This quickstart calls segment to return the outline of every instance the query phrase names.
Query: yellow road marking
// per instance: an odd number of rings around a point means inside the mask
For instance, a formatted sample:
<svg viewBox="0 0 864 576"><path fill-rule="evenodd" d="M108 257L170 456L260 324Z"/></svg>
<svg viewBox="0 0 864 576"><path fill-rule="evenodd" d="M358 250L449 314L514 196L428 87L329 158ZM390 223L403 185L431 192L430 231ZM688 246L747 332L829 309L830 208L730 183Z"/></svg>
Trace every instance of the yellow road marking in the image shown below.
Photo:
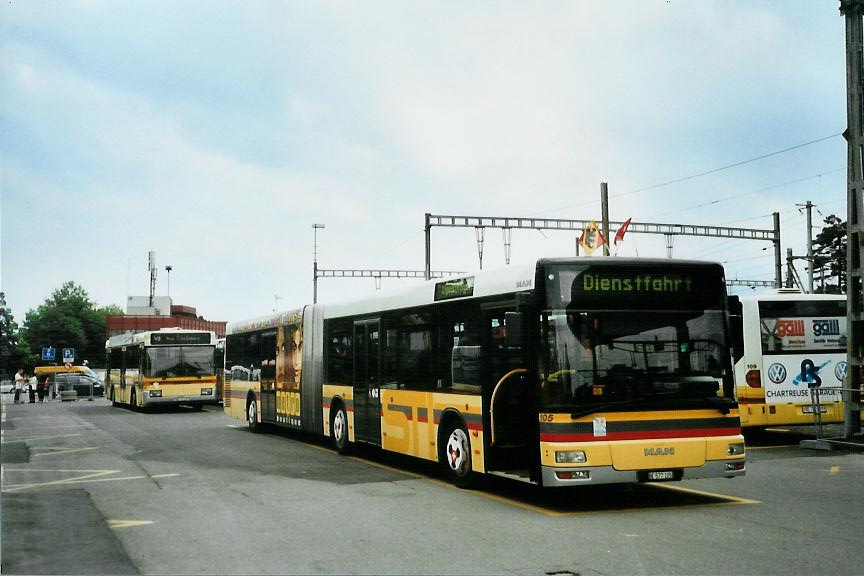
<svg viewBox="0 0 864 576"><path fill-rule="evenodd" d="M650 486L663 489L672 490L708 497L728 500L730 504L760 504L762 501L748 499L734 496L699 490L687 487L668 484L652 483Z"/></svg>
<svg viewBox="0 0 864 576"><path fill-rule="evenodd" d="M836 474L840 472L840 467L838 466L832 466L830 470L829 469L829 474L834 475L832 474Z"/></svg>
<svg viewBox="0 0 864 576"><path fill-rule="evenodd" d="M114 529L122 528L135 527L145 525L150 525L155 523L153 521L143 520L108 520L107 523L108 527Z"/></svg>

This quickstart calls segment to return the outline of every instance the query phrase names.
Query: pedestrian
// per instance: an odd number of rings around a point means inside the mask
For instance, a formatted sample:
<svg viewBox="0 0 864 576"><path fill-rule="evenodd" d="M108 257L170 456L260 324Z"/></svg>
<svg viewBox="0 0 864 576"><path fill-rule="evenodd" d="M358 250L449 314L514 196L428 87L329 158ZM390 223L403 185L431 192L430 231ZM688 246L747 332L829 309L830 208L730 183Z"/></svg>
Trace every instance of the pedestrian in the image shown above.
<svg viewBox="0 0 864 576"><path fill-rule="evenodd" d="M35 376L31 376L28 380L27 387L29 403L35 403L36 389L38 385L37 380Z"/></svg>
<svg viewBox="0 0 864 576"><path fill-rule="evenodd" d="M15 376L14 402L16 404L20 402L20 396L23 389L25 380L24 377L24 373L23 369L19 369Z"/></svg>
<svg viewBox="0 0 864 576"><path fill-rule="evenodd" d="M39 386L38 391L39 402L44 402L45 398L48 394L49 390L49 377L46 375L43 381Z"/></svg>

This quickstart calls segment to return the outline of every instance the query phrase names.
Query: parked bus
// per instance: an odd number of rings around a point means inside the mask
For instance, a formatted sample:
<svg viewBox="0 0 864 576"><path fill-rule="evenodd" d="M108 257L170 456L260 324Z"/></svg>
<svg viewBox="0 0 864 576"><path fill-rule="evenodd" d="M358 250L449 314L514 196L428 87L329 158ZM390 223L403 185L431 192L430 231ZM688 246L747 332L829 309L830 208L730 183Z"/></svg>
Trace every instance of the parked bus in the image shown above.
<svg viewBox="0 0 864 576"><path fill-rule="evenodd" d="M322 304L227 325L225 410L231 417L245 419L253 431L265 423L325 435L342 454L360 442L439 463L453 482L464 487L480 473L496 474L544 486L734 477L745 474L745 453L733 388L723 268L718 264L687 261L610 258L543 259L531 264L426 283L394 293L343 304Z"/></svg>
<svg viewBox="0 0 864 576"><path fill-rule="evenodd" d="M811 388L819 387L821 423L842 423L844 410L840 388L844 381L847 368L846 352L847 340L846 296L840 295L805 294L794 289L781 289L762 294L744 297L730 296L730 309L735 365L736 397L740 407L742 427L756 429L780 425L796 425L813 424L815 407L811 397Z"/></svg>
<svg viewBox="0 0 864 576"><path fill-rule="evenodd" d="M215 332L174 328L164 328L157 331L117 335L106 341L107 367L105 382L106 393L114 406L124 404L133 407L145 407L158 404L187 404L199 410L204 403L211 403L215 400L216 384L216 368L214 358L217 340Z"/></svg>

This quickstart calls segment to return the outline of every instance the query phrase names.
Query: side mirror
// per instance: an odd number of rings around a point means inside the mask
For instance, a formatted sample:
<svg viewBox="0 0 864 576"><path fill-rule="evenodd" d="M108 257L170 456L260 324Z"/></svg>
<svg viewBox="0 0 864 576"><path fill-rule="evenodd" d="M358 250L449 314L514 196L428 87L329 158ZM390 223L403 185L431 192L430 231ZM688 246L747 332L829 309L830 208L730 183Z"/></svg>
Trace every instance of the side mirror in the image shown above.
<svg viewBox="0 0 864 576"><path fill-rule="evenodd" d="M505 312L505 345L509 348L515 348L524 346L524 331L523 327L524 319L522 312Z"/></svg>

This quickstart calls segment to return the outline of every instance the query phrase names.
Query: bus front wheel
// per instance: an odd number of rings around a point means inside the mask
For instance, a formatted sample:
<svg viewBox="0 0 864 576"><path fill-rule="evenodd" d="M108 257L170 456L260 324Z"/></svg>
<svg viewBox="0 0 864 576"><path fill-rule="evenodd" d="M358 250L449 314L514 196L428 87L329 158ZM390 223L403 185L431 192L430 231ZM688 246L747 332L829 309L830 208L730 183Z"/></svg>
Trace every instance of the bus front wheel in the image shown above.
<svg viewBox="0 0 864 576"><path fill-rule="evenodd" d="M348 422L347 413L343 405L340 402L331 413L330 424L330 432L334 447L339 454L346 454L350 452L350 444L348 438Z"/></svg>
<svg viewBox="0 0 864 576"><path fill-rule="evenodd" d="M475 479L475 474L472 469L471 445L468 431L460 421L454 419L449 422L442 436L443 441L439 446L439 460L449 480L458 487L465 488L469 487Z"/></svg>
<svg viewBox="0 0 864 576"><path fill-rule="evenodd" d="M247 402L247 411L246 409L247 423L249 428L251 432L256 432L261 428L257 420L257 402L254 396L250 396Z"/></svg>

